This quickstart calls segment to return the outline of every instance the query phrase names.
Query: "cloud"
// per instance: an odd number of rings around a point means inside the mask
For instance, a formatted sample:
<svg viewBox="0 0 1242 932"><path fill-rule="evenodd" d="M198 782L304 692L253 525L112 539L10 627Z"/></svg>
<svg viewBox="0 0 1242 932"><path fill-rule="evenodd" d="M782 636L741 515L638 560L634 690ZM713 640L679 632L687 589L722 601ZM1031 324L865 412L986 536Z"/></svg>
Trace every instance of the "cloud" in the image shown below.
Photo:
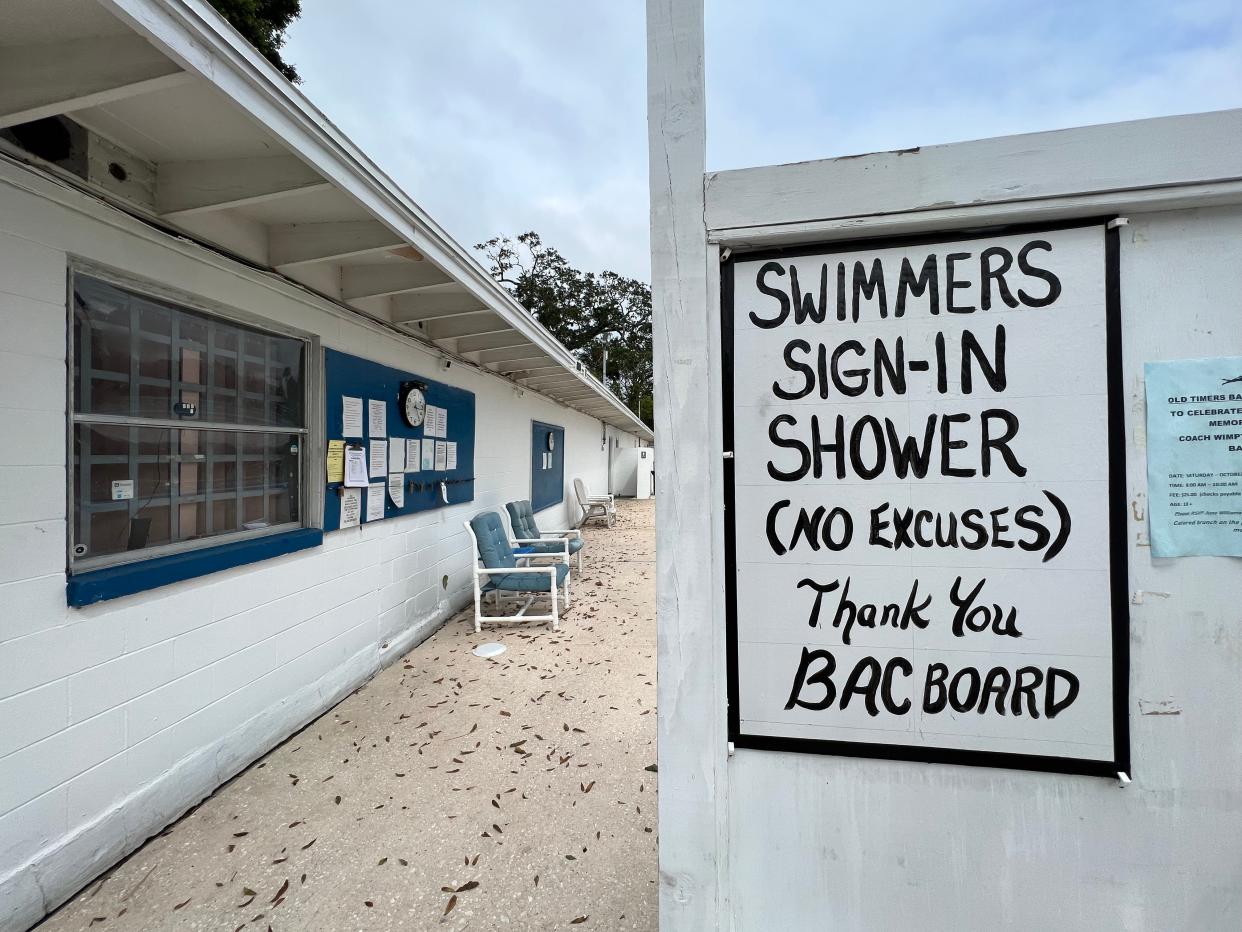
<svg viewBox="0 0 1242 932"><path fill-rule="evenodd" d="M858 4L812 0L707 0L708 167L718 170L1242 105L1242 5L1234 0L1098 0L1093 3L881 0ZM458 240L469 246L497 234L535 229L580 267L648 277L647 147L644 3L640 0L541 0L535 3L471 0L442 4L364 0L306 0L285 52L304 77L306 94Z"/></svg>
<svg viewBox="0 0 1242 932"><path fill-rule="evenodd" d="M308 96L385 171L467 247L494 235L534 229L581 267L648 277L645 85L645 26L642 3L596 4L554 0L525 4L474 1L451 4L394 3L389 0L303 0L304 14L291 31L285 57L297 64Z"/></svg>

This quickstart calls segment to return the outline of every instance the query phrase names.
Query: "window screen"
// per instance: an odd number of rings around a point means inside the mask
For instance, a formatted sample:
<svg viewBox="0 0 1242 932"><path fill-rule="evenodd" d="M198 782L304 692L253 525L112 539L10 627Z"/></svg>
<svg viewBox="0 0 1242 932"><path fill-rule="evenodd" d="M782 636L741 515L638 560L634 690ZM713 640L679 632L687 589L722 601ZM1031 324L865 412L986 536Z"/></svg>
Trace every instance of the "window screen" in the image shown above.
<svg viewBox="0 0 1242 932"><path fill-rule="evenodd" d="M288 529L302 524L302 457L307 433L305 374L308 354L306 340L266 332L131 290L78 272L73 277L73 461L71 562L78 570Z"/></svg>

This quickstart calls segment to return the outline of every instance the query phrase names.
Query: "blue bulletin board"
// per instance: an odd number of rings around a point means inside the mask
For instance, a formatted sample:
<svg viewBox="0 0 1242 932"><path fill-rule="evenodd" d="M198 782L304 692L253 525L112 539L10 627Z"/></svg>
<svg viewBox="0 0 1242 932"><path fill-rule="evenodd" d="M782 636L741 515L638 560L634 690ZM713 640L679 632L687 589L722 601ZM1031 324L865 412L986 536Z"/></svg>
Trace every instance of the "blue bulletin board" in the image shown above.
<svg viewBox="0 0 1242 932"><path fill-rule="evenodd" d="M406 464L404 506L398 509L385 494L384 518L444 507L440 486L445 481L449 505L472 501L474 494L475 396L472 392L432 380L420 374L388 367L362 358L331 349L324 349L326 441L339 440L367 445L371 438L367 414L367 402L373 400L386 402L387 439L425 439L424 432L427 424L414 428L407 426L399 411L399 393L402 382L414 381L422 384L429 411L433 406L447 411L447 435L429 439L456 443L456 465L454 469L422 470L420 464ZM346 396L363 399L363 437L345 437L343 433L343 400ZM324 531L339 530L342 482L328 483L324 503ZM362 523L366 523L366 492L363 488ZM376 477L371 482L386 481Z"/></svg>

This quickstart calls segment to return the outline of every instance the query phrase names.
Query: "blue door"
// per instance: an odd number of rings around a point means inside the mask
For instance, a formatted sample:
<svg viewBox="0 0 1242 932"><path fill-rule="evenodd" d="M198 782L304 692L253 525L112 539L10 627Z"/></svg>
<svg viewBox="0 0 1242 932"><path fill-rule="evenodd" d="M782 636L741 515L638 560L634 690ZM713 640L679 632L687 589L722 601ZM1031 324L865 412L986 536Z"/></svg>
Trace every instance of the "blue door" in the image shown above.
<svg viewBox="0 0 1242 932"><path fill-rule="evenodd" d="M532 426L531 471L531 502L533 511L539 511L562 502L564 495L564 428L533 420Z"/></svg>

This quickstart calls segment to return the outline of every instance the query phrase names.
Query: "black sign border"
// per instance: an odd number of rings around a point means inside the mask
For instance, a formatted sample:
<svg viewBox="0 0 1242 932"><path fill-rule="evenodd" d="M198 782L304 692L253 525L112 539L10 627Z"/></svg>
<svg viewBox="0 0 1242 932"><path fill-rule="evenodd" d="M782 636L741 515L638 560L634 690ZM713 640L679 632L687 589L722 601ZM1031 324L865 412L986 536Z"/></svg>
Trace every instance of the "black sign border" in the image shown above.
<svg viewBox="0 0 1242 932"><path fill-rule="evenodd" d="M1109 479L1110 590L1113 690L1113 742L1115 759L1110 761L1025 754L744 734L740 730L738 671L735 500L735 462L731 455L724 460L724 533L728 739L736 748L987 767L1102 777L1132 776L1129 710L1130 632L1128 601L1128 571L1127 490L1124 393L1122 361L1119 228L1109 225L1114 218L1097 216L1049 224L1021 224L967 228L910 236L899 235L801 244L773 249L736 250L721 262L720 272L723 445L726 451L734 451L734 266L738 262L974 240L1006 235L1048 233L1094 226L1104 226L1104 251Z"/></svg>

